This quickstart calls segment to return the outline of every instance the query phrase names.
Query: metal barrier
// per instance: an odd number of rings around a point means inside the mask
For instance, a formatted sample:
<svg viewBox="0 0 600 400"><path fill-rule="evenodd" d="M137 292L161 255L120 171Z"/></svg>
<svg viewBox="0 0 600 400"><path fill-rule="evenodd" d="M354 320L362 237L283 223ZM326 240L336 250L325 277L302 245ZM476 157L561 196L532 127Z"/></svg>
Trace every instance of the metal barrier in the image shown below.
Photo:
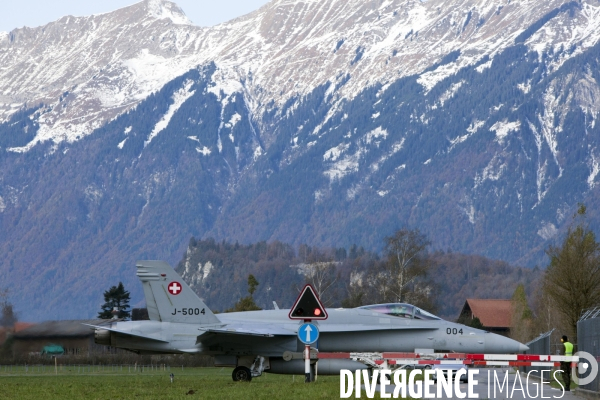
<svg viewBox="0 0 600 400"><path fill-rule="evenodd" d="M455 353L398 353L394 352L374 353L314 353L316 359L349 359L361 362L372 368L384 369L392 366L415 365L454 365L458 364L476 367L492 366L509 367L539 367L552 368L559 367L562 362L570 362L573 367L579 360L579 356L543 355L511 354L477 354Z"/></svg>
<svg viewBox="0 0 600 400"><path fill-rule="evenodd" d="M600 307L595 307L585 312L577 323L577 330L578 350L589 353L600 361ZM592 382L586 385L582 385L580 388L591 391L600 392L600 378L598 375Z"/></svg>
<svg viewBox="0 0 600 400"><path fill-rule="evenodd" d="M553 354L550 352L551 348L551 335L554 330L553 328L552 330L542 334L536 338L525 344L530 348L524 354L531 355L546 355ZM534 366L520 366L520 371L526 374L531 371L531 375L540 376L540 372L542 368Z"/></svg>

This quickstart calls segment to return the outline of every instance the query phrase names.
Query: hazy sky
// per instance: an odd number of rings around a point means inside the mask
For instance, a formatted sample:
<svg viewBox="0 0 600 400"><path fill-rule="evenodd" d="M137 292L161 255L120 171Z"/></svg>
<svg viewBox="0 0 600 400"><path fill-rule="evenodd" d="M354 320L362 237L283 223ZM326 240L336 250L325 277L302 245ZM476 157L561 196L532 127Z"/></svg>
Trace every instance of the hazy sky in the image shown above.
<svg viewBox="0 0 600 400"><path fill-rule="evenodd" d="M83 16L112 11L139 2L135 0L5 0L1 6L0 19L0 31L7 31L25 26L36 27L56 20L65 15ZM269 2L269 0L171 0L179 5L194 24L202 26L211 26L248 13Z"/></svg>

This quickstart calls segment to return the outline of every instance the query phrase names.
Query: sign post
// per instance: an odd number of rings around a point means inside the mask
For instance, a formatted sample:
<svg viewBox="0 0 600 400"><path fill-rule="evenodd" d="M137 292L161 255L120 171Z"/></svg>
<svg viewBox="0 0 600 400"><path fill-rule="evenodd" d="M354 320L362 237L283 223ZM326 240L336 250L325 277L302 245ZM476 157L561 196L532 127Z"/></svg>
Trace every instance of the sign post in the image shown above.
<svg viewBox="0 0 600 400"><path fill-rule="evenodd" d="M317 326L305 320L305 324L301 325L298 331L298 336L299 340L305 344L304 358L305 360L305 383L311 382L310 365L310 344L315 343L318 339L319 335L319 331Z"/></svg>
<svg viewBox="0 0 600 400"><path fill-rule="evenodd" d="M298 339L305 344L304 358L305 360L305 383L311 382L310 351L310 345L318 340L319 332L317 325L311 323L312 319L319 320L325 320L328 316L326 311L311 285L306 284L290 311L289 318L294 319L303 320L304 322L298 330Z"/></svg>
<svg viewBox="0 0 600 400"><path fill-rule="evenodd" d="M309 383L311 382L310 365L310 345L307 344L305 347L305 383Z"/></svg>

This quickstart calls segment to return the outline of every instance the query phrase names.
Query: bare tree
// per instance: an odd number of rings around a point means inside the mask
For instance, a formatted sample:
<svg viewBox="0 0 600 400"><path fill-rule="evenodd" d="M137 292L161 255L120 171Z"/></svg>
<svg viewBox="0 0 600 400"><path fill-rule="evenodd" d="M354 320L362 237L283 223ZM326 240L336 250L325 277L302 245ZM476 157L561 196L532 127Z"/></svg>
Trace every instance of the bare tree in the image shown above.
<svg viewBox="0 0 600 400"><path fill-rule="evenodd" d="M356 249L351 251L356 257L352 262L352 267L349 274L347 283L345 285L346 293L347 297L342 302L342 306L348 308L357 307L380 302L382 297L385 297L386 288L388 283L385 279L380 283L379 278L381 274L385 274L385 271L381 267L383 263L373 254L364 254L361 256L356 256Z"/></svg>
<svg viewBox="0 0 600 400"><path fill-rule="evenodd" d="M317 249L309 249L309 253L305 251L302 258L306 262L298 266L305 277L305 282L311 284L317 293L318 297L325 306L330 306L334 300L335 294L334 292L335 284L338 280L337 267L338 263L334 261L333 255L327 251L320 251ZM302 252L302 247L299 252Z"/></svg>
<svg viewBox="0 0 600 400"><path fill-rule="evenodd" d="M525 288L523 284L519 284L515 290L511 299L512 305L512 313L510 333L511 338L523 343L527 342L535 337L535 334L532 329L533 327L533 314L528 304Z"/></svg>
<svg viewBox="0 0 600 400"><path fill-rule="evenodd" d="M314 262L309 264L305 264L303 267L306 282L312 285L321 301L324 305L330 305L332 300L332 294L330 290L337 280L338 278L336 274L336 263L332 261L326 262Z"/></svg>
<svg viewBox="0 0 600 400"><path fill-rule="evenodd" d="M347 296L342 302L342 307L349 308L359 307L363 305L367 294L367 289L365 279L365 273L357 270L356 266L350 273L348 282L346 285L346 290Z"/></svg>
<svg viewBox="0 0 600 400"><path fill-rule="evenodd" d="M544 290L553 301L556 308L567 324L571 334L576 337L577 329L577 322L584 310L593 306L600 304L600 245L596 240L594 233L585 222L586 207L581 204L573 220L579 219L579 223L574 227L570 227L564 240L560 247L550 246L546 252L550 259L550 263L545 274L544 285Z"/></svg>
<svg viewBox="0 0 600 400"><path fill-rule="evenodd" d="M377 278L380 282L384 279L389 279L389 284L386 290L390 291L386 297L385 302L390 300L400 302L406 301L411 287L413 292L417 289L424 290L428 289L422 285L415 285L417 278L424 278L427 274L429 263L427 257L427 248L430 244L425 235L421 234L418 229L410 230L405 228L396 231L394 235L386 238L386 249L388 260L385 266L385 271L384 276ZM393 299L387 296L392 295Z"/></svg>
<svg viewBox="0 0 600 400"><path fill-rule="evenodd" d="M439 291L439 286L425 276L421 276L410 284L410 290L405 290L405 302L412 304L434 313L437 312L436 295Z"/></svg>
<svg viewBox="0 0 600 400"><path fill-rule="evenodd" d="M554 300L545 289L543 282L534 291L533 304L534 314L533 329L536 336L549 331L556 327L565 326L560 320L563 319L561 314L559 314L554 303Z"/></svg>

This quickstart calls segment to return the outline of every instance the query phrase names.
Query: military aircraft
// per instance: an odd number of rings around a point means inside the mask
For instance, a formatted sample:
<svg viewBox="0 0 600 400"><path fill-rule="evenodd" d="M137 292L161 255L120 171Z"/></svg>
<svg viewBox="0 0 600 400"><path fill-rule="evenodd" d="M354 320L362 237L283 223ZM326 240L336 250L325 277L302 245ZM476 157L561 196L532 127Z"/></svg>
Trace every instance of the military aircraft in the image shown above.
<svg viewBox="0 0 600 400"><path fill-rule="evenodd" d="M248 381L264 372L303 375L305 362L297 356L305 348L296 335L302 322L290 320L288 316L289 310L281 309L227 313L216 316L165 261L137 261L137 275L142 283L150 321L116 321L107 326L95 326L95 343L129 350L141 354L200 354L213 356L215 366L234 366L232 376L235 381ZM446 321L410 304L397 303L373 305L349 309L328 309L328 320L315 322L321 334L315 347L321 352L407 352L508 353L524 352L528 347L512 339L459 324ZM318 361L318 374L338 374L341 369L357 370L368 368L362 363L348 359L324 359Z"/></svg>

